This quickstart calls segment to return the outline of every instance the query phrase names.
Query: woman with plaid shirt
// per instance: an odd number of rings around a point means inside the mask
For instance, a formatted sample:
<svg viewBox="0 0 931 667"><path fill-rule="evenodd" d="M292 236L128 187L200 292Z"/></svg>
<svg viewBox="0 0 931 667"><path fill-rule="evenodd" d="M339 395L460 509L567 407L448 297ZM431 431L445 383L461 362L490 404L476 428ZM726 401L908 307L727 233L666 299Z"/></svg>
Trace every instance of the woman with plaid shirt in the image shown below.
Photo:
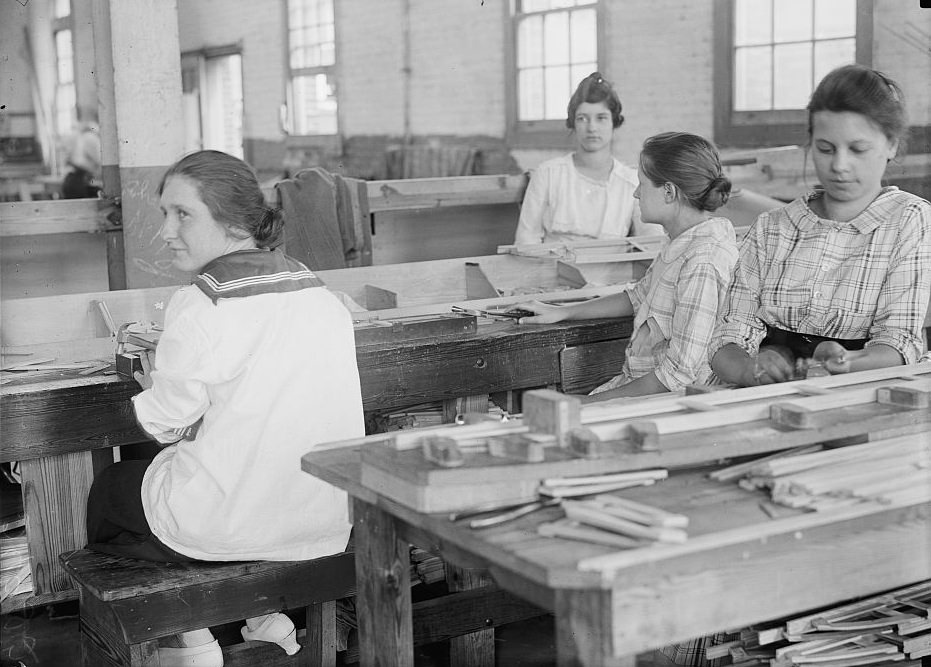
<svg viewBox="0 0 931 667"><path fill-rule="evenodd" d="M535 301L521 306L537 315L521 318L520 323L551 323L566 320L634 316L634 325L621 374L593 391L594 400L676 391L693 382L704 382L711 376L707 350L737 255L735 232L729 220L712 213L727 202L732 184L724 175L718 154L711 142L697 135L671 131L647 139L641 151L637 187L633 195L639 200L642 221L661 225L670 239L643 277L630 290L567 306L554 306Z"/></svg>
<svg viewBox="0 0 931 667"><path fill-rule="evenodd" d="M931 204L920 197L880 184L888 162L901 152L908 127L900 87L880 73L856 64L832 70L819 84L808 103L810 145L820 188L782 208L761 214L741 244L739 261L710 353L712 367L719 379L745 387L792 380L812 361L819 363L830 373L843 373L917 362L924 348L922 328L931 297Z"/></svg>

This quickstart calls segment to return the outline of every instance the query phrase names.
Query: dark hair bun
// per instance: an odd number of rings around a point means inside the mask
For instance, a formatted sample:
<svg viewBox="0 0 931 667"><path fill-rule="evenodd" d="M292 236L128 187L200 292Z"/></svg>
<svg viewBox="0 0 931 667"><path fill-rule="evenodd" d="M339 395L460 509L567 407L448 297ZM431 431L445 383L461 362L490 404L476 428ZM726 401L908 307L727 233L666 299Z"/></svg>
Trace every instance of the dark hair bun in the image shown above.
<svg viewBox="0 0 931 667"><path fill-rule="evenodd" d="M708 211L714 211L726 204L729 198L732 187L731 181L725 176L721 175L713 179L706 190L697 203L700 209Z"/></svg>

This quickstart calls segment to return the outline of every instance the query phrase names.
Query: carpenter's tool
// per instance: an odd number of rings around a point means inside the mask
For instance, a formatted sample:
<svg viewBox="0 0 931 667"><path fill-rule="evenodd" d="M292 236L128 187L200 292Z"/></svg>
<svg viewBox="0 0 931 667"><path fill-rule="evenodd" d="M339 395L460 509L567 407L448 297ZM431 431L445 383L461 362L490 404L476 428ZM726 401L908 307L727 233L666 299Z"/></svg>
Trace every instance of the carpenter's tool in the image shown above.
<svg viewBox="0 0 931 667"><path fill-rule="evenodd" d="M557 499L540 499L517 504L481 506L467 510L450 514L448 519L455 521L470 519L468 526L474 529L500 525L530 514L540 509L558 505L561 501Z"/></svg>
<svg viewBox="0 0 931 667"><path fill-rule="evenodd" d="M129 378L133 378L135 372L143 372L139 351L126 351L126 345L133 345L148 350L155 350L160 332L154 331L143 335L129 330L135 323L122 324L116 334L117 342L115 357L117 373Z"/></svg>

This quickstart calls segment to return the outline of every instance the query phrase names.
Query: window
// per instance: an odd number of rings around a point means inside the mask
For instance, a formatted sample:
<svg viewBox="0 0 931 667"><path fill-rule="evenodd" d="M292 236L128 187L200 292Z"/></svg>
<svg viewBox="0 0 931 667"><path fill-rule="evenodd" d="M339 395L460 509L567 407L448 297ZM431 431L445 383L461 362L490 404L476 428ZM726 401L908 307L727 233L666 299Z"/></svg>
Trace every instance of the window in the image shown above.
<svg viewBox="0 0 931 667"><path fill-rule="evenodd" d="M54 32L54 38L56 62L56 82L54 98L54 106L55 128L59 137L64 137L69 135L73 132L76 119L76 94L75 90L72 33L70 29L61 29Z"/></svg>
<svg viewBox="0 0 931 667"><path fill-rule="evenodd" d="M813 89L824 75L837 66L854 62L869 64L871 44L871 0L719 0L716 11L715 98L716 141L723 145L758 146L801 143L805 141L807 118L804 108Z"/></svg>
<svg viewBox="0 0 931 667"><path fill-rule="evenodd" d="M336 60L334 6L333 0L288 0L288 54L290 74L288 96L288 132L293 135L335 135L338 131L335 68Z"/></svg>
<svg viewBox="0 0 931 667"><path fill-rule="evenodd" d="M564 145L566 136L565 120L568 101L580 81L598 68L599 57L598 18L599 6L596 0L514 0L511 23L513 44L512 53L515 86L509 104L509 118L513 143L533 146Z"/></svg>

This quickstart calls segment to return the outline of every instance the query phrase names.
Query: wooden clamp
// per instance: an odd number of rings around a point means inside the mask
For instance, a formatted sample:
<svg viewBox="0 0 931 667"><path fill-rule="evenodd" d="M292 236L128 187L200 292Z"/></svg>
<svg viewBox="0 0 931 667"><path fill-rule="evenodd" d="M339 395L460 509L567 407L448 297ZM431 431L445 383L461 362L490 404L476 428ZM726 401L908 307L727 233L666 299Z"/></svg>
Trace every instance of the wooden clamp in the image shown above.
<svg viewBox="0 0 931 667"><path fill-rule="evenodd" d="M424 458L428 461L445 468L460 467L464 462L464 456L457 442L452 438L435 435L423 437L421 441Z"/></svg>
<svg viewBox="0 0 931 667"><path fill-rule="evenodd" d="M566 448L569 444L569 432L581 426L581 402L578 398L570 396L551 390L535 390L523 393L523 422L529 429L531 433L543 433L555 436L559 446Z"/></svg>

